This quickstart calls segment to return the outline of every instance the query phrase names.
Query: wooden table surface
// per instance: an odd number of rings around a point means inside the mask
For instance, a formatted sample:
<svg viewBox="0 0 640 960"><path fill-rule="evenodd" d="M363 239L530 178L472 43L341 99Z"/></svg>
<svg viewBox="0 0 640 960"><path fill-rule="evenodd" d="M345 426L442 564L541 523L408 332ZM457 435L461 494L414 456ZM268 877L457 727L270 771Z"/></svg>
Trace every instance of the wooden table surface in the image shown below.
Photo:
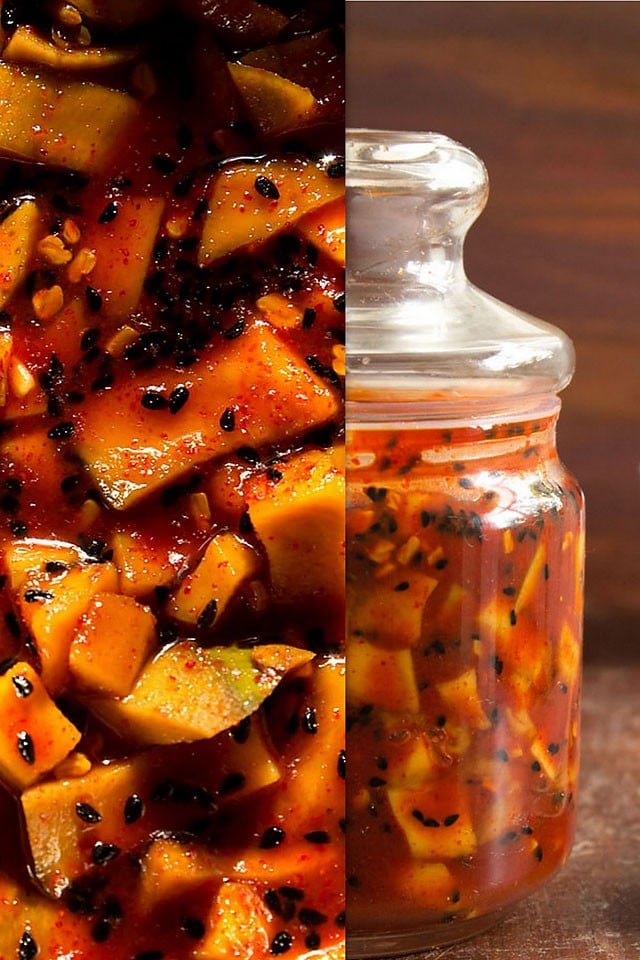
<svg viewBox="0 0 640 960"><path fill-rule="evenodd" d="M578 364L573 382L564 394L559 433L560 453L586 490L588 531L585 651L589 661L626 663L640 658L640 162L640 2L533 2L350 0L347 4L348 70L348 125L395 129L434 130L448 135L474 149L488 166L491 188L488 206L469 235L466 260L469 279L495 296L564 328L575 342Z"/></svg>

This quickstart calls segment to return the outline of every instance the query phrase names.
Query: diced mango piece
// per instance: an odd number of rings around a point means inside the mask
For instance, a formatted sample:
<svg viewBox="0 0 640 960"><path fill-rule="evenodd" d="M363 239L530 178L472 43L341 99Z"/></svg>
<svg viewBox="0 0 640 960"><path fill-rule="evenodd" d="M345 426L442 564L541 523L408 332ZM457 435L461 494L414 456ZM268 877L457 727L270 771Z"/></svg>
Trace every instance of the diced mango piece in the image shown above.
<svg viewBox="0 0 640 960"><path fill-rule="evenodd" d="M416 648L422 636L422 623L426 603L438 584L438 580L419 571L397 568L376 583L375 592L368 588L360 603L355 590L348 613L349 631L387 647L403 647Z"/></svg>
<svg viewBox="0 0 640 960"><path fill-rule="evenodd" d="M390 787L414 788L421 785L432 778L438 767L435 761L434 754L425 735L421 733L415 733L408 737L408 731L403 727L401 735L394 738L391 725L390 726L388 740L385 746L385 755L388 765L385 770L384 777Z"/></svg>
<svg viewBox="0 0 640 960"><path fill-rule="evenodd" d="M204 939L198 944L194 956L199 960L233 960L240 956L256 957L268 955L270 942L269 928L273 916L264 903L264 897L249 884L233 881L227 881L222 884L207 921L207 929Z"/></svg>
<svg viewBox="0 0 640 960"><path fill-rule="evenodd" d="M556 668L559 676L568 686L572 686L578 681L581 663L581 647L570 626L564 621L557 644L556 659Z"/></svg>
<svg viewBox="0 0 640 960"><path fill-rule="evenodd" d="M43 682L52 696L61 693L67 685L69 677L69 652L76 625L86 610L92 596L102 591L116 591L118 584L117 573L112 563L85 563L58 573L36 572L28 576L19 595L18 604L22 618L31 633L41 659Z"/></svg>
<svg viewBox="0 0 640 960"><path fill-rule="evenodd" d="M126 94L99 85L76 81L66 81L41 69L35 70L0 62L0 155L88 172L104 169L139 117L138 103Z"/></svg>
<svg viewBox="0 0 640 960"><path fill-rule="evenodd" d="M181 478L191 467L246 445L255 447L283 440L327 421L338 412L338 399L322 380L310 371L267 323L255 322L242 335L209 348L188 374L177 371L165 374L159 381L167 394L178 385L186 385L190 392L188 401L176 416L165 410L146 411L140 404L141 395L152 386L147 372L119 382L102 397L93 396L83 409L84 422L78 428L79 450L105 500L116 509L127 508L150 493ZM219 422L228 408L234 411L234 430L224 429Z"/></svg>
<svg viewBox="0 0 640 960"><path fill-rule="evenodd" d="M156 645L156 620L150 608L137 602L132 598L115 593L97 593L90 599L87 609L76 627L70 649L69 663L72 676L81 689L118 697L126 696L131 691L138 673Z"/></svg>
<svg viewBox="0 0 640 960"><path fill-rule="evenodd" d="M11 359L11 355L13 340L10 331L0 330L0 407L4 407L7 399L9 370Z"/></svg>
<svg viewBox="0 0 640 960"><path fill-rule="evenodd" d="M318 734L312 737L303 727L288 743L282 759L287 770L284 776L282 787L274 806L276 817L286 824L288 836L300 837L312 830L324 830L333 833L339 820L344 816L344 782L339 773L339 757L345 746L345 723L344 719L346 670L343 658L329 657L317 663L309 683L309 691L299 700L297 708L300 717L308 710L312 710ZM314 789L310 795L309 784L314 784Z"/></svg>
<svg viewBox="0 0 640 960"><path fill-rule="evenodd" d="M314 656L307 651L279 646L279 663L270 662L264 667L259 660L269 648L241 649L234 647L202 648L189 641L183 641L161 651L156 658L144 667L131 693L123 699L94 698L90 704L91 710L129 740L141 744L168 744L210 738L236 724L254 712L279 683L284 673L311 660Z"/></svg>
<svg viewBox="0 0 640 960"><path fill-rule="evenodd" d="M33 784L65 758L80 740L81 733L58 709L48 694L38 675L27 662L18 662L0 677L0 714L3 720L0 730L0 778L6 786L21 791Z"/></svg>
<svg viewBox="0 0 640 960"><path fill-rule="evenodd" d="M33 64L40 65L63 71L88 71L112 69L132 61L138 56L138 51L131 47L111 48L105 47L65 48L46 40L31 26L19 25L11 34L2 51L3 59L14 63Z"/></svg>
<svg viewBox="0 0 640 960"><path fill-rule="evenodd" d="M225 45L232 48L250 48L276 38L289 22L288 17L273 6L253 0L218 0L214 3L203 4L201 0L182 0L182 5L191 16L204 22L207 28L212 30L215 35L224 41ZM83 5L89 2L95 3L96 0L82 0Z"/></svg>
<svg viewBox="0 0 640 960"><path fill-rule="evenodd" d="M107 223L99 223L97 219L85 231L82 238L83 245L96 253L96 261L91 273L91 285L101 293L104 316L118 320L127 320L137 308L166 203L162 198L139 196L130 196L117 199L117 215Z"/></svg>
<svg viewBox="0 0 640 960"><path fill-rule="evenodd" d="M346 245L345 202L343 198L339 198L303 216L296 225L296 231L303 236L306 241L311 243L328 254L338 266L344 268L346 260Z"/></svg>
<svg viewBox="0 0 640 960"><path fill-rule="evenodd" d="M441 682L436 685L439 694L447 708L454 711L457 718L475 729L482 730L491 728L491 723L484 710L478 694L478 679L475 667L470 669L450 680Z"/></svg>
<svg viewBox="0 0 640 960"><path fill-rule="evenodd" d="M12 212L0 222L0 309L3 308L25 277L39 237L43 231L41 214L35 201L25 200ZM0 123L0 145L2 127Z"/></svg>
<svg viewBox="0 0 640 960"><path fill-rule="evenodd" d="M230 532L223 532L211 540L195 570L187 576L169 602L168 610L176 619L189 624L197 624L202 618L206 618L206 627L211 626L223 613L240 586L257 571L260 561L256 550Z"/></svg>
<svg viewBox="0 0 640 960"><path fill-rule="evenodd" d="M275 484L265 475L252 483L246 494L252 524L267 554L272 585L278 601L286 603L335 601L344 595L344 475L341 449L330 452L310 451L292 458L278 469L282 476Z"/></svg>
<svg viewBox="0 0 640 960"><path fill-rule="evenodd" d="M113 551L113 561L118 571L120 593L137 598L149 597L156 586L165 586L172 582L177 575L177 571L170 561L166 551L160 551L138 531L117 531L110 540Z"/></svg>
<svg viewBox="0 0 640 960"><path fill-rule="evenodd" d="M72 565L81 564L86 557L78 546L66 542L32 538L16 540L6 548L3 560L3 568L7 575L9 588L15 594L21 590L28 578L36 575L57 577Z"/></svg>
<svg viewBox="0 0 640 960"><path fill-rule="evenodd" d="M375 646L360 637L349 637L347 649L347 688L349 701L355 704L367 705L372 704L377 707L391 711L417 713L420 705L418 688L413 665L412 655L409 649L389 650Z"/></svg>
<svg viewBox="0 0 640 960"><path fill-rule="evenodd" d="M229 70L252 119L263 136L271 137L300 129L313 121L317 111L317 102L311 90L268 70L240 63L229 63Z"/></svg>
<svg viewBox="0 0 640 960"><path fill-rule="evenodd" d="M177 901L185 897L193 898L201 888L211 888L211 894L224 879L223 865L217 865L215 859L203 856L201 850L170 839L159 838L154 840L148 845L141 862L141 873L138 891L140 900L148 910L164 903Z"/></svg>
<svg viewBox="0 0 640 960"><path fill-rule="evenodd" d="M469 856L475 852L477 845L465 791L457 780L441 778L433 783L413 790L394 788L388 790L389 802L397 822L404 832L413 856L417 859L438 861Z"/></svg>
<svg viewBox="0 0 640 960"><path fill-rule="evenodd" d="M546 560L546 548L544 543L540 542L537 547L533 558L524 577L514 605L514 609L517 615L524 608L531 604L544 579L544 568Z"/></svg>
<svg viewBox="0 0 640 960"><path fill-rule="evenodd" d="M251 243L262 242L296 223L305 214L344 194L344 185L342 181L332 178L321 168L309 162L291 159L291 161L272 160L254 164L244 164L227 167L216 177L209 199L209 206L203 230L199 256L200 263L205 265ZM266 178L277 189L278 199L263 196L256 187L257 178Z"/></svg>
<svg viewBox="0 0 640 960"><path fill-rule="evenodd" d="M425 910L446 913L452 910L454 905L451 898L457 889L456 880L445 864L441 863L425 861L413 861L402 865L402 870L397 882L405 892L406 897L412 901L424 905Z"/></svg>

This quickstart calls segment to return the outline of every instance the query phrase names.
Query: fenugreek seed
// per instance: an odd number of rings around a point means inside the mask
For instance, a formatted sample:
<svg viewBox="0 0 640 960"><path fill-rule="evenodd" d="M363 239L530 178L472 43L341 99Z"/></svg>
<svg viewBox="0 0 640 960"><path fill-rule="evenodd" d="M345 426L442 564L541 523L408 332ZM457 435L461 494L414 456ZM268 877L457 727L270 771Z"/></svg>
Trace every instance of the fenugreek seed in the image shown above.
<svg viewBox="0 0 640 960"><path fill-rule="evenodd" d="M58 236L51 234L40 240L37 246L38 253L49 263L55 266L63 265L70 262L73 255L71 251L66 248L61 238Z"/></svg>
<svg viewBox="0 0 640 960"><path fill-rule="evenodd" d="M70 245L74 245L81 239L81 232L77 224L72 219L66 219L63 224L62 231L62 237L65 242Z"/></svg>
<svg viewBox="0 0 640 960"><path fill-rule="evenodd" d="M35 378L26 365L18 358L12 357L9 366L9 384L13 393L18 399L22 399L30 393L36 386L36 382Z"/></svg>
<svg viewBox="0 0 640 960"><path fill-rule="evenodd" d="M69 264L67 268L67 275L70 282L75 283L79 283L82 279L90 274L94 268L97 261L95 252L88 248L82 247Z"/></svg>
<svg viewBox="0 0 640 960"><path fill-rule="evenodd" d="M52 319L62 308L64 304L64 295L61 287L57 284L49 288L45 288L37 291L32 295L32 304L36 317L41 320L46 321Z"/></svg>

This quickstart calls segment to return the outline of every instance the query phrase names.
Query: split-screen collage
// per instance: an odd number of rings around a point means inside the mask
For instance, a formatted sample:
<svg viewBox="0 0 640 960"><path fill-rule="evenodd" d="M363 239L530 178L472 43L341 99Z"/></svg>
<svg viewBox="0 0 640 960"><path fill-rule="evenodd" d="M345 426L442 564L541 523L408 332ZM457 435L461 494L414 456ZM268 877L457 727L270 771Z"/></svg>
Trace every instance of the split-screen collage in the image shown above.
<svg viewBox="0 0 640 960"><path fill-rule="evenodd" d="M640 955L640 856L636 634L640 622L638 329L640 222L640 3L558 0L1 0L0 5L0 960L534 960L629 960Z"/></svg>

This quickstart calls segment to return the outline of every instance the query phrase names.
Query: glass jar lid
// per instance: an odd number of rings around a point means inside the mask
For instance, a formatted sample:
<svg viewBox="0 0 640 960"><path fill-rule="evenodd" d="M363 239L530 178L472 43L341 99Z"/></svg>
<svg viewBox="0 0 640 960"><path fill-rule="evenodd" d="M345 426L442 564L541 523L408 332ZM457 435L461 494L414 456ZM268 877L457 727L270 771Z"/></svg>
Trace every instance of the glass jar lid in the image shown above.
<svg viewBox="0 0 640 960"><path fill-rule="evenodd" d="M356 129L347 132L347 222L349 242L347 285L348 398L352 401L439 401L471 399L499 402L510 398L555 393L567 385L573 372L574 356L571 340L555 327L503 303L478 289L466 278L462 249L466 232L482 210L488 197L488 177L483 163L471 150L440 134Z"/></svg>

